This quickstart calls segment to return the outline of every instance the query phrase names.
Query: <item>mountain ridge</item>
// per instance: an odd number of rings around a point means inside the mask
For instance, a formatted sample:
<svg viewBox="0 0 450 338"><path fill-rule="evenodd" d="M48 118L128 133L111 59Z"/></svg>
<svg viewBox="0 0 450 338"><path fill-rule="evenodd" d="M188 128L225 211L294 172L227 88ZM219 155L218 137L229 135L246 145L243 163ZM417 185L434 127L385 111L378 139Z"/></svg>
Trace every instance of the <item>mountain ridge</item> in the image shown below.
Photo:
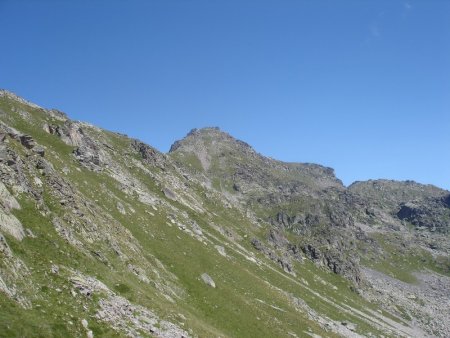
<svg viewBox="0 0 450 338"><path fill-rule="evenodd" d="M248 143L233 136L228 132L223 130L218 126L206 126L204 127L196 128L191 128L189 132L182 138L173 142L167 152L162 151L158 149L159 152L169 154L175 151L178 146L177 144L185 139L189 136L194 135L203 131L214 130L225 134L232 138L239 143L250 148L254 152L264 157L286 164L293 164L316 165L328 169L333 170L333 174L335 172L334 168L323 165L319 163L309 162L287 161L280 160L263 154L258 152ZM447 188L441 187L431 183L424 183L411 179L398 180L389 178L370 178L366 180L356 180L347 185L346 188L358 183L376 181L385 181L409 183L410 182L426 186L432 186L450 192ZM0 93L20 102L22 102L32 107L43 109L42 107L23 98L17 94L7 89L0 88ZM49 110L63 115L67 118L67 115L55 108ZM128 135L120 131L113 131L116 133L128 137ZM84 121L76 121L79 122L93 126L90 122ZM140 142L145 143L145 142L136 138Z"/></svg>
<svg viewBox="0 0 450 338"><path fill-rule="evenodd" d="M221 133L228 138L232 138L235 142L243 146L249 148L253 152L261 156L271 160L286 164L293 164L291 165L299 164L306 165L319 166L333 171L333 175L336 169L317 163L309 162L287 161L279 160L275 158L267 156L261 153L256 151L250 144L233 136L228 132L223 130L218 126L208 126L204 127L198 128L193 128L182 138L173 142L167 154L169 154L176 151L188 137L197 135L197 136L201 137L201 134L206 133L210 131ZM353 185L359 184L363 182L400 182L406 184L417 184L425 186L429 186L433 187L450 192L448 189L429 183L424 183L411 179L398 180L394 179L386 178L370 178L366 180L356 180L346 186L346 188L350 188ZM340 180L337 176L336 178Z"/></svg>

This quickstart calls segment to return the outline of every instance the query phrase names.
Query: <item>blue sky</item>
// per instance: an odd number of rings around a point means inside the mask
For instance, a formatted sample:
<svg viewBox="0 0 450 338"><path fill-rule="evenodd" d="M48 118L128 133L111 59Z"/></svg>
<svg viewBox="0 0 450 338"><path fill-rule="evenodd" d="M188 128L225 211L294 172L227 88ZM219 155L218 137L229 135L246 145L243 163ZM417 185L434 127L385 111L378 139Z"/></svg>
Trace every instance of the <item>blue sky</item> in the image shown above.
<svg viewBox="0 0 450 338"><path fill-rule="evenodd" d="M0 54L0 86L48 108L59 108L72 117L139 138L165 152L173 141L182 137L193 127L216 126L249 143L260 153L285 161L314 162L333 167L345 184L371 178L410 179L450 189L450 1L442 0L382 0L314 1L310 0L246 1L186 0L136 1L0 0L0 25L2 50Z"/></svg>

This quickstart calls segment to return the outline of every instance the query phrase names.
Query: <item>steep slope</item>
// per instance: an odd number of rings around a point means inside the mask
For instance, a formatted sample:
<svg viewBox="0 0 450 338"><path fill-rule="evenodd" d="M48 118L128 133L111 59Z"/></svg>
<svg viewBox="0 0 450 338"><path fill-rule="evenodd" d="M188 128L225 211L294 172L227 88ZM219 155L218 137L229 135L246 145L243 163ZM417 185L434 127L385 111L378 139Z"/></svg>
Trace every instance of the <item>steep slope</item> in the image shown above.
<svg viewBox="0 0 450 338"><path fill-rule="evenodd" d="M285 163L268 158L257 153L249 146L214 127L191 131L182 141L176 141L169 154L179 163L188 163L192 173L212 186L233 201L244 206L249 214L261 224L270 223L266 237L271 245L283 249L283 258L274 257L270 249L262 243L254 242L255 247L280 264L285 270L290 271L290 261L297 259L299 252L316 263L346 277L354 283L362 294L373 300L372 291L376 286L378 292L401 295L402 299L396 299L398 305L411 295L390 289L380 290L379 285L374 285L374 269L378 270L377 282L385 275L384 283L389 283L389 277L402 282L419 283L417 273L427 268L447 275L450 271L448 228L450 224L449 192L433 186L419 184L411 181L401 182L383 180L353 183L347 190L335 176L332 169L313 164ZM442 317L440 310L422 312L420 308L407 316L417 317L424 323ZM395 310L394 302L383 301ZM448 322L444 320L442 326L445 332ZM436 303L436 299L429 299L430 304ZM445 302L437 301L443 309Z"/></svg>
<svg viewBox="0 0 450 338"><path fill-rule="evenodd" d="M405 225L401 232L383 226L377 229L370 224L358 225L365 218L362 205L371 204L367 193L362 196L345 189L330 169L311 164L287 164L258 155L248 146L214 129L197 130L173 147L168 156L137 140L70 119L60 111L43 109L7 91L0 91L0 293L0 337L114 336L203 337L381 336L405 336L448 335L449 325L444 317L448 312L439 296L450 284L445 276L429 273L435 291L419 289L416 300L401 297L402 309L376 301L393 294L400 281L393 278L390 290L383 290L376 282L388 277L389 269L370 260L372 253L382 249L389 255L396 251L385 242L368 236L412 236L414 230ZM413 268L418 271L427 266L443 272L436 262L440 254L430 254L429 261L417 263ZM360 264L365 249L370 271ZM422 250L420 241L410 249ZM425 310L428 317L420 319ZM441 253L442 249L429 249Z"/></svg>
<svg viewBox="0 0 450 338"><path fill-rule="evenodd" d="M360 278L353 252L356 247L352 243L355 238L354 224L348 203L350 198L340 180L335 177L333 170L316 164L286 163L268 158L257 153L246 143L235 139L217 128L206 128L199 130L193 130L183 140L175 142L169 154L180 163L189 163L192 173L236 203L244 206L248 214L261 223L267 222L273 225L272 232L279 229L278 236L269 236L274 245L286 248L289 253L295 254L301 250L312 259L319 261L334 271L342 274L357 282ZM281 234L286 231L300 236L295 238L300 243L289 243ZM286 259L280 264L289 270L289 263ZM261 251L269 251L261 245L257 245Z"/></svg>

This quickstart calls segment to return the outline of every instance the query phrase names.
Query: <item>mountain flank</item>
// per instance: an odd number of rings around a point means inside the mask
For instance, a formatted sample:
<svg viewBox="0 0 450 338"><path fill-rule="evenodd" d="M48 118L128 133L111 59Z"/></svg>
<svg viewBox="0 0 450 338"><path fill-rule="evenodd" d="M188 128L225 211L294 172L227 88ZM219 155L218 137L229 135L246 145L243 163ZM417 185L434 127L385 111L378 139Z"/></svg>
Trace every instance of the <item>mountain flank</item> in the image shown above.
<svg viewBox="0 0 450 338"><path fill-rule="evenodd" d="M283 162L260 155L249 145L216 128L193 129L165 154L139 140L73 120L58 110L42 108L2 89L0 98L0 337L374 337L450 337L450 191L409 181L370 180L345 187L331 169L317 164Z"/></svg>

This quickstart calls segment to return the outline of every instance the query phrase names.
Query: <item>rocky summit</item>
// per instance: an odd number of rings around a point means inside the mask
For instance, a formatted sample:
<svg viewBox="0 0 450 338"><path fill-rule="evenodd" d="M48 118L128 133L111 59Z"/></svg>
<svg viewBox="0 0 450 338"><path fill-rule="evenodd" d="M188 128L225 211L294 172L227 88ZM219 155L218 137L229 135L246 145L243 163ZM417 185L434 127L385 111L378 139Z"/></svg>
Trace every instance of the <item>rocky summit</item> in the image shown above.
<svg viewBox="0 0 450 338"><path fill-rule="evenodd" d="M370 180L345 187L331 168L309 163L285 163L259 154L249 145L216 128L193 129L184 139L175 142L167 155L141 141L82 122L74 121L58 110L42 108L7 91L0 91L0 337L450 337L450 191L409 181Z"/></svg>

